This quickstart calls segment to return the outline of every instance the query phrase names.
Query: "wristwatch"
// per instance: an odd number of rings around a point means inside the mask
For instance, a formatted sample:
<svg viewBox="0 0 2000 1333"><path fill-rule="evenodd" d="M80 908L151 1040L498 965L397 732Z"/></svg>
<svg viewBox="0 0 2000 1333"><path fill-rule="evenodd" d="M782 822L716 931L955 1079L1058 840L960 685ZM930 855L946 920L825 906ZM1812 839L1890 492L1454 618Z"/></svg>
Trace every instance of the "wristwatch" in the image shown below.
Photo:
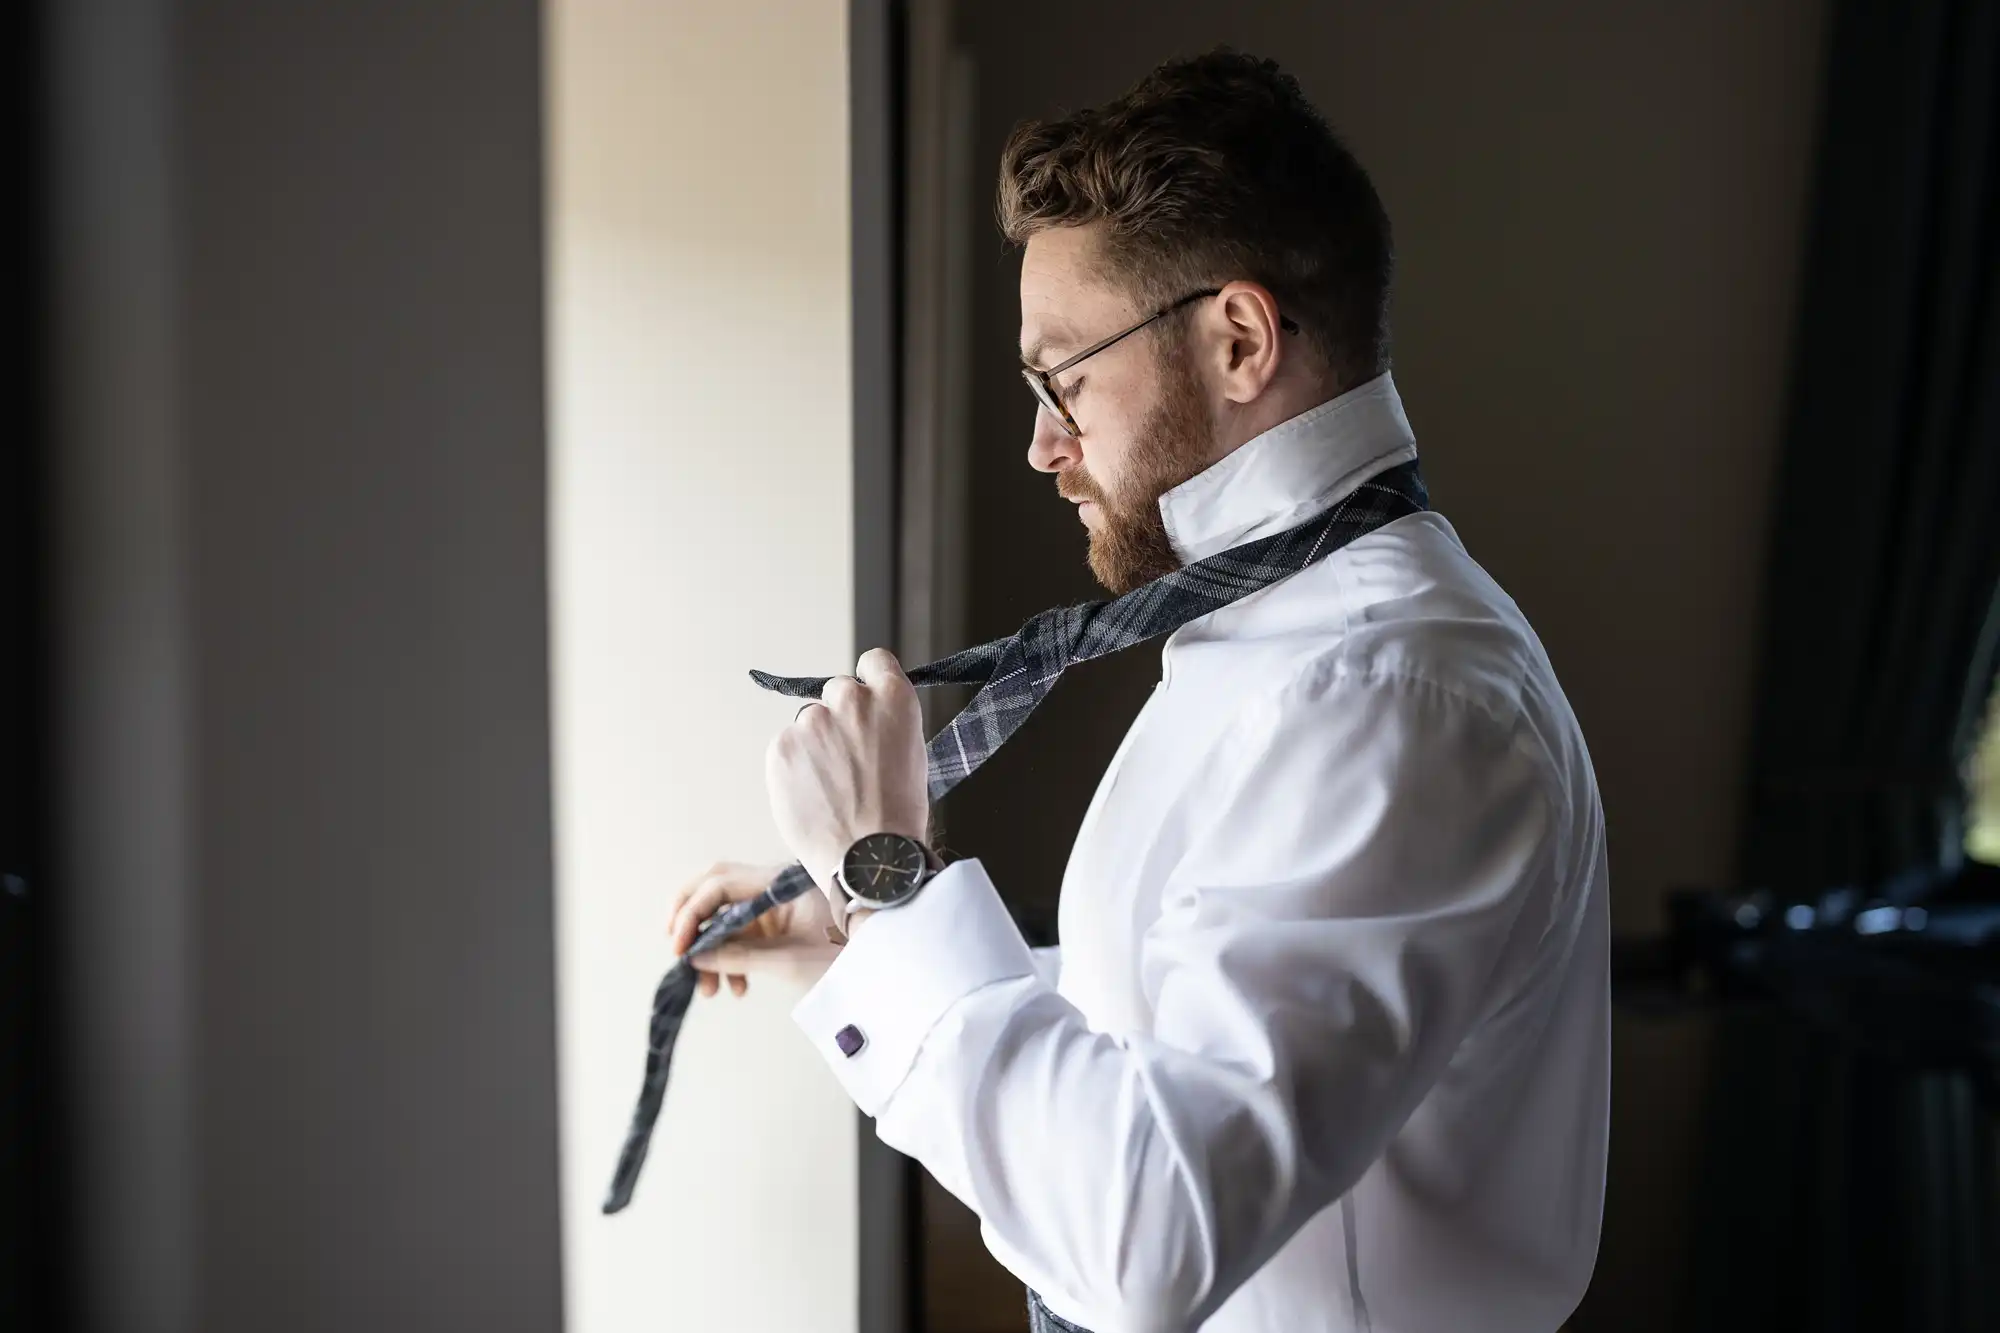
<svg viewBox="0 0 2000 1333"><path fill-rule="evenodd" d="M832 879L841 892L834 907L837 920L828 937L845 944L847 915L856 907L874 910L890 909L910 902L929 879L942 869L942 860L922 842L902 834L885 832L864 835L849 847Z"/></svg>

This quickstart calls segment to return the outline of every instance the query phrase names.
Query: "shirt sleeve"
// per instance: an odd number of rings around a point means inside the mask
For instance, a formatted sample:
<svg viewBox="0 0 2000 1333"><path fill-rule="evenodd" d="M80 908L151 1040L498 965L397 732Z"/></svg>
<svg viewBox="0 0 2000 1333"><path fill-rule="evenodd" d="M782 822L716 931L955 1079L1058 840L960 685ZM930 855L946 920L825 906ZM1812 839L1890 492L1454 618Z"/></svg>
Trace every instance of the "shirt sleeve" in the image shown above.
<svg viewBox="0 0 2000 1333"><path fill-rule="evenodd" d="M1430 684L1324 673L1244 708L1188 801L1189 846L1165 886L1160 914L1140 942L1140 976L1155 1019L1148 1034L1099 1033L1041 976L978 862L957 862L908 907L874 916L794 1013L885 1142L914 1157L980 1216L988 1248L1017 1275L1098 1331L1189 1329L1207 1317L1305 1222L1348 1190L1389 1142L1488 1007L1516 932L1540 933L1554 894L1548 788L1534 749L1512 724ZM870 1036L849 1056L838 1034L850 1026Z"/></svg>

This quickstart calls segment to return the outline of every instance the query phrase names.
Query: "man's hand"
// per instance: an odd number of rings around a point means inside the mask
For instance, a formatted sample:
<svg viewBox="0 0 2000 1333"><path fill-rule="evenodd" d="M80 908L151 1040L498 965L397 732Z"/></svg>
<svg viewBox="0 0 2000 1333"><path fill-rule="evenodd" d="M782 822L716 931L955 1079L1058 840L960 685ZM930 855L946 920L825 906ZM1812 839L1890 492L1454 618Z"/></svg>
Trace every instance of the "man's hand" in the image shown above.
<svg viewBox="0 0 2000 1333"><path fill-rule="evenodd" d="M773 741L767 754L767 782L775 824L790 849L828 897L841 893L832 880L847 849L863 835L889 831L922 840L928 825L928 773L917 694L890 651L876 647L860 657L856 676L830 679L818 704L808 704Z"/></svg>
<svg viewBox="0 0 2000 1333"><path fill-rule="evenodd" d="M734 995L746 994L750 974L783 976L809 983L816 980L839 951L826 934L833 921L827 902L818 894L804 894L761 915L729 942L694 957L693 966L699 971L698 994L714 996L725 977ZM684 954L696 937L698 924L727 905L757 897L784 867L720 861L678 889L668 900L670 942L675 955Z"/></svg>

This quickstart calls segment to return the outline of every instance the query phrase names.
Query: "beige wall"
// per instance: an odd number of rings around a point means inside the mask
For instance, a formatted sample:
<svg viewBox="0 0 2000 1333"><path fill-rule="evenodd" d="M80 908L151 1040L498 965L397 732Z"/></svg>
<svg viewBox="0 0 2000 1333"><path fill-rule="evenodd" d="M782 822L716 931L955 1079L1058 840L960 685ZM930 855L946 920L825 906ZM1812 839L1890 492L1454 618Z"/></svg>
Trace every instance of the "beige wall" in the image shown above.
<svg viewBox="0 0 2000 1333"><path fill-rule="evenodd" d="M548 9L553 604L565 1272L570 1333L669 1328L814 1333L854 1328L856 1303L856 1139L853 1109L790 1022L785 987L757 985L748 998L699 1001L684 1033L645 1179L629 1212L607 1219L597 1212L637 1088L650 992L667 961L661 906L670 887L715 858L783 859L762 795L763 748L792 709L748 684L746 667L833 671L852 661L846 11L837 0L759 0L704 6L559 0Z"/></svg>
<svg viewBox="0 0 2000 1333"><path fill-rule="evenodd" d="M1158 60L1226 42L1283 61L1368 165L1394 219L1399 250L1395 365L1438 505L1537 625L1585 729L1607 803L1616 929L1649 930L1669 887L1726 883L1733 867L1749 714L1766 506L1779 429L1821 63L1822 0L1541 0L1358 5L1020 0L959 6L980 89L975 171L986 192L1004 133L1018 120L1114 96ZM1024 462L1031 406L1013 370L1017 271L981 214L976 279L971 637L1008 632L1041 606L1093 595L1075 520ZM1609 1214L1587 1327L1679 1328L1700 1030L1619 1020ZM1143 650L1079 675L945 812L958 850L982 856L1010 897L1051 903L1069 840L1115 741L1158 672Z"/></svg>

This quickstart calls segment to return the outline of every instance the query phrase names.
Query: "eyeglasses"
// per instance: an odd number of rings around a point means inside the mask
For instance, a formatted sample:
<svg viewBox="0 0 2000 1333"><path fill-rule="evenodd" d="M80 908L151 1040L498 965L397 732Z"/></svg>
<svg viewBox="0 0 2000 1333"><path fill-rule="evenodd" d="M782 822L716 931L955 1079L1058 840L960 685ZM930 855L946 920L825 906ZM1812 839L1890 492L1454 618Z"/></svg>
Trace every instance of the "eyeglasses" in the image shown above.
<svg viewBox="0 0 2000 1333"><path fill-rule="evenodd" d="M1023 377L1041 406L1047 409L1070 437L1080 437L1081 430L1057 393L1053 378L1156 321L1197 300L1219 295L1221 289L1205 289L1188 294L1164 307L1135 324L1088 347L1047 371L1024 365L1022 372ZM1300 330L1294 321L1281 315L1280 328L1287 333L1296 333Z"/></svg>

